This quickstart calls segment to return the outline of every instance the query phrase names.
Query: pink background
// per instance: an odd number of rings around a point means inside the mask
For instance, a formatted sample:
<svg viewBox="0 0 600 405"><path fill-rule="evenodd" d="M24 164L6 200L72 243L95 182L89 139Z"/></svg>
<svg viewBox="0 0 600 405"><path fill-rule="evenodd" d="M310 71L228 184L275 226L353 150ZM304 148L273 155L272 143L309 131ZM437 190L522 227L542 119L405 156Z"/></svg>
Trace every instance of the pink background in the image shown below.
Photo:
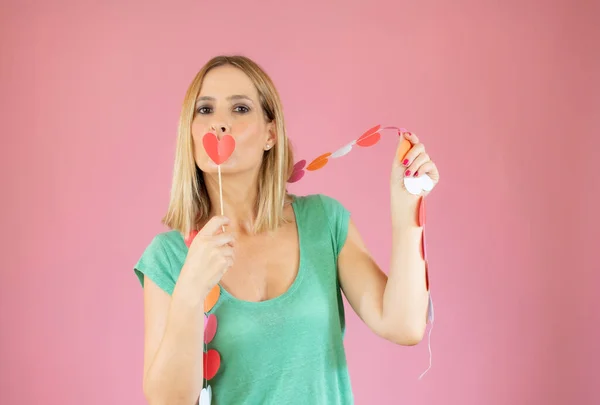
<svg viewBox="0 0 600 405"><path fill-rule="evenodd" d="M168 202L178 114L186 87L200 66L214 54L239 52L254 58L268 70L280 88L297 157L310 159L347 143L375 124L404 126L420 135L442 171L442 182L428 201L428 241L436 319L432 335L433 367L421 382L417 378L428 366L427 340L415 347L398 347L378 339L350 311L346 344L357 404L597 404L600 320L595 293L600 282L599 265L591 259L598 249L598 169L600 106L598 1L483 2L349 1L289 2L69 2L2 1L0 18L1 64L1 185L2 264L0 274L0 403L4 405L39 403L69 405L144 404L141 388L143 330L142 291L131 268L154 234L163 230L159 222ZM396 143L390 134L373 148L356 150L291 187L296 194L325 192L347 204L378 262L387 269L390 247L388 174Z"/></svg>

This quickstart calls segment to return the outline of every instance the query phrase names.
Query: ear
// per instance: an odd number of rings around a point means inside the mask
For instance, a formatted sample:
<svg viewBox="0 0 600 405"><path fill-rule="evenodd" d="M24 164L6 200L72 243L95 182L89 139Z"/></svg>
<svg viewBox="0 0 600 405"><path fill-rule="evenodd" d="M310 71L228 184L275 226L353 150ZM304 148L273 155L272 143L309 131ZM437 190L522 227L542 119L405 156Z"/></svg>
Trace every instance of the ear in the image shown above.
<svg viewBox="0 0 600 405"><path fill-rule="evenodd" d="M274 146L277 141L277 127L275 122L274 120L268 123L267 124L267 132L268 136L267 137L267 142L271 145L271 149Z"/></svg>

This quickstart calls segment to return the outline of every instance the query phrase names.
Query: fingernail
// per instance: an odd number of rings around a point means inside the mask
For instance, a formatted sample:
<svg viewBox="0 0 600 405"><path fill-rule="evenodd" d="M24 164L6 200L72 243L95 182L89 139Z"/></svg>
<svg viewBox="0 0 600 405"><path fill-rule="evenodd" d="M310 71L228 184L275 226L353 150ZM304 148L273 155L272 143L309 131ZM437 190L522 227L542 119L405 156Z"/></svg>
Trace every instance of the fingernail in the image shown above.
<svg viewBox="0 0 600 405"><path fill-rule="evenodd" d="M417 177L418 176L418 172L417 170L414 174L414 177Z"/></svg>
<svg viewBox="0 0 600 405"><path fill-rule="evenodd" d="M410 170L407 170L405 173L406 176L410 176L411 173Z"/></svg>
<svg viewBox="0 0 600 405"><path fill-rule="evenodd" d="M406 159L402 162L404 163L402 164L406 166L408 163L409 161L410 160Z"/></svg>

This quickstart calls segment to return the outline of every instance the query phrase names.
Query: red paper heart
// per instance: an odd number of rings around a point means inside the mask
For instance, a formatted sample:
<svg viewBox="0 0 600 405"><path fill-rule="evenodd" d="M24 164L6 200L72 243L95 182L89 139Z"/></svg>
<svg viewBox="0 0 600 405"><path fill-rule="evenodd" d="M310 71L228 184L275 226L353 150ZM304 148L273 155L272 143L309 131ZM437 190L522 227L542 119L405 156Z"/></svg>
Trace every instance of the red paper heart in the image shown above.
<svg viewBox="0 0 600 405"><path fill-rule="evenodd" d="M425 233L425 230L423 229L422 233L421 248L422 257L426 262L427 258L426 241Z"/></svg>
<svg viewBox="0 0 600 405"><path fill-rule="evenodd" d="M190 233L190 234L184 241L185 245L189 248L196 235L199 233L197 232L199 231L195 230Z"/></svg>
<svg viewBox="0 0 600 405"><path fill-rule="evenodd" d="M220 366L220 355L215 349L211 349L206 352L205 351L203 355L204 371L204 379L208 380L212 379L216 374Z"/></svg>
<svg viewBox="0 0 600 405"><path fill-rule="evenodd" d="M225 135L219 140L214 133L206 133L203 138L203 145L208 155L215 164L219 165L223 163L230 157L233 152L235 148L235 141L233 137L229 135Z"/></svg>
<svg viewBox="0 0 600 405"><path fill-rule="evenodd" d="M429 291L429 284L428 267L428 263L426 260L425 265L425 274L426 290Z"/></svg>
<svg viewBox="0 0 600 405"><path fill-rule="evenodd" d="M425 224L426 220L425 201L424 197L421 197L420 204L419 203L418 221L418 225L422 228Z"/></svg>
<svg viewBox="0 0 600 405"><path fill-rule="evenodd" d="M209 318L208 319L206 325L205 324L204 340L206 344L210 343L213 339L216 333L217 329L217 320L216 315L212 314L207 317Z"/></svg>
<svg viewBox="0 0 600 405"><path fill-rule="evenodd" d="M378 125L372 128L363 133L363 135L355 142L359 146L366 147L371 146L377 143L380 139L380 135L378 132L382 125Z"/></svg>

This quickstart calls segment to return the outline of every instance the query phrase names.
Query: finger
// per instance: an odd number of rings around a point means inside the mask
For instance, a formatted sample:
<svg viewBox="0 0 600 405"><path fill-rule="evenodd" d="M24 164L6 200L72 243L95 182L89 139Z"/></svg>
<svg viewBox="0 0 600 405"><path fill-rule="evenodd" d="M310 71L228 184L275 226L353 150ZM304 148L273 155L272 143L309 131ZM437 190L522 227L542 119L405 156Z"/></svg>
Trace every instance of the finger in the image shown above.
<svg viewBox="0 0 600 405"><path fill-rule="evenodd" d="M200 231L199 234L205 236L210 236L214 235L217 231L221 229L222 226L229 224L229 219L224 216L215 216L210 219Z"/></svg>
<svg viewBox="0 0 600 405"><path fill-rule="evenodd" d="M429 161L430 159L427 153L423 152L416 156L416 158L410 163L405 172L405 176L413 176L417 177L419 173L422 173L422 167L425 163Z"/></svg>
<svg viewBox="0 0 600 405"><path fill-rule="evenodd" d="M416 134L411 132L407 130L402 128L401 130L402 132L402 136L409 141L414 145L420 142L419 139Z"/></svg>
<svg viewBox="0 0 600 405"><path fill-rule="evenodd" d="M430 160L424 162L417 171L419 175L426 174L430 174L436 171L436 167L434 163Z"/></svg>
<svg viewBox="0 0 600 405"><path fill-rule="evenodd" d="M407 168L411 166L411 165L414 161L419 155L424 153L425 151L424 145L420 143L417 144L412 146L405 156L405 157L402 163Z"/></svg>
<svg viewBox="0 0 600 405"><path fill-rule="evenodd" d="M221 233L212 237L211 239L216 247L227 246L233 246L235 242L235 235L229 232L224 232L226 233Z"/></svg>
<svg viewBox="0 0 600 405"><path fill-rule="evenodd" d="M422 165L418 170L419 176L425 174L427 174L434 182L435 183L439 182L440 177L439 176L439 172L434 162L430 160Z"/></svg>
<svg viewBox="0 0 600 405"><path fill-rule="evenodd" d="M226 257L225 260L225 268L222 273L223 274L232 267L234 263L233 258L229 257Z"/></svg>
<svg viewBox="0 0 600 405"><path fill-rule="evenodd" d="M233 259L235 256L235 250L233 247L226 245L219 247L220 251L220 252L224 257L228 257Z"/></svg>

